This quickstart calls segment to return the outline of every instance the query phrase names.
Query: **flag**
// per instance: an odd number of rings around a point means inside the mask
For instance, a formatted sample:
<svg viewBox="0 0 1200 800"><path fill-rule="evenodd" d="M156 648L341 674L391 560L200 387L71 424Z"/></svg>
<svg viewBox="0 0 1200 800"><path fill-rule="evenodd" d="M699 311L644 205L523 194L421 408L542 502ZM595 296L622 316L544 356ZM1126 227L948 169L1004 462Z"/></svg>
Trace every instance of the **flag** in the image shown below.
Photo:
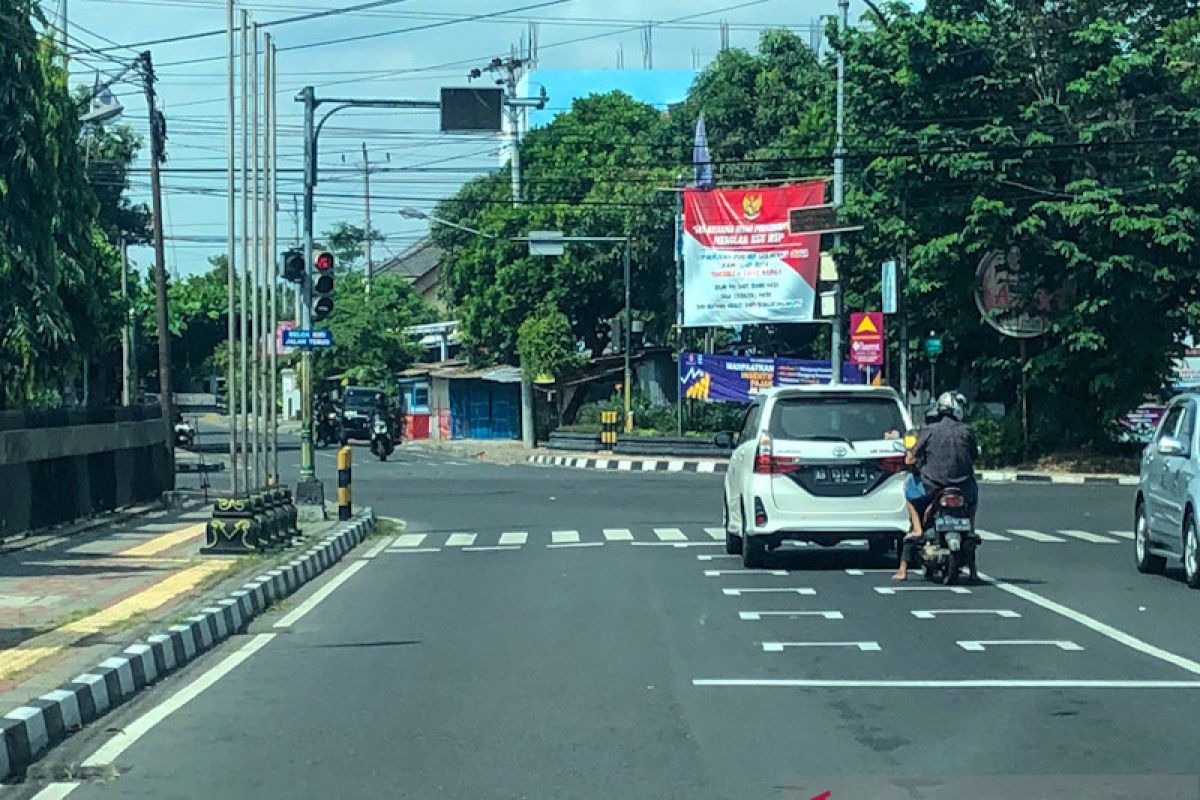
<svg viewBox="0 0 1200 800"><path fill-rule="evenodd" d="M695 187L709 189L714 187L715 183L713 173L712 164L710 157L703 113L701 113L697 121L693 151L693 158L695 173Z"/></svg>

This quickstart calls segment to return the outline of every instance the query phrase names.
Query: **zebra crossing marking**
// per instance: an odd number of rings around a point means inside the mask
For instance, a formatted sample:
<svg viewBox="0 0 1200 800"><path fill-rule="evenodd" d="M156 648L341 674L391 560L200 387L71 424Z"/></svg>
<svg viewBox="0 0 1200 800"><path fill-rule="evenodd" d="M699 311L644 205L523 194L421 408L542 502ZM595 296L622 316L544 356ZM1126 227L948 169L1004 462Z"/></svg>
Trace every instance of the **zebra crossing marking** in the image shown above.
<svg viewBox="0 0 1200 800"><path fill-rule="evenodd" d="M523 545L527 542L528 536L527 532L522 531L520 532L506 532L502 533L499 539L499 545L504 546L519 546Z"/></svg>
<svg viewBox="0 0 1200 800"><path fill-rule="evenodd" d="M726 531L722 528L716 527L706 527L702 530L714 540L724 540Z"/></svg>
<svg viewBox="0 0 1200 800"><path fill-rule="evenodd" d="M976 533L983 541L1011 541L1012 538L983 529L976 529Z"/></svg>
<svg viewBox="0 0 1200 800"><path fill-rule="evenodd" d="M403 534L399 535L393 545L394 548L419 548L427 537L426 534L421 534L413 533L411 534Z"/></svg>
<svg viewBox="0 0 1200 800"><path fill-rule="evenodd" d="M606 528L602 530L606 541L633 541L634 538L632 532L626 528Z"/></svg>
<svg viewBox="0 0 1200 800"><path fill-rule="evenodd" d="M567 544L580 542L580 536L578 530L556 530L551 532L551 540L553 544Z"/></svg>
<svg viewBox="0 0 1200 800"><path fill-rule="evenodd" d="M687 541L688 537L684 534L682 530L678 528L654 528L653 531L660 541Z"/></svg>
<svg viewBox="0 0 1200 800"><path fill-rule="evenodd" d="M448 538L446 542L446 547L463 547L473 545L477 537L475 533L453 533Z"/></svg>
<svg viewBox="0 0 1200 800"><path fill-rule="evenodd" d="M1049 543L1061 543L1066 541L1065 539L1035 530L1025 529L1008 529L1008 532L1016 536L1029 539L1035 541Z"/></svg>
<svg viewBox="0 0 1200 800"><path fill-rule="evenodd" d="M1057 530L1059 534L1070 537L1093 543L1110 544L1118 544L1117 540L1104 536L1092 533L1088 531L1071 529Z"/></svg>

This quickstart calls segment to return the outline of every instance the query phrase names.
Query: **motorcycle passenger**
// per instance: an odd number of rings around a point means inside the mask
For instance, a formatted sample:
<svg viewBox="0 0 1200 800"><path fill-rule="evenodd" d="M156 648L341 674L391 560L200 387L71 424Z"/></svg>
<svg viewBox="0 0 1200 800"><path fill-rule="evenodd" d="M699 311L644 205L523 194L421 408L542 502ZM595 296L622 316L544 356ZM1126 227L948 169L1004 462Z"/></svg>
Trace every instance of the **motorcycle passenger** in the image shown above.
<svg viewBox="0 0 1200 800"><path fill-rule="evenodd" d="M905 538L897 571L892 578L905 581L909 562L919 548L924 534L922 520L930 502L940 489L952 487L959 489L963 494L969 510L973 528L978 499L978 487L974 472L974 460L979 453L973 429L965 422L965 398L958 391L948 391L939 396L936 406L936 421L923 428L918 434L916 445L906 455L906 462L916 467L904 486L912 528Z"/></svg>

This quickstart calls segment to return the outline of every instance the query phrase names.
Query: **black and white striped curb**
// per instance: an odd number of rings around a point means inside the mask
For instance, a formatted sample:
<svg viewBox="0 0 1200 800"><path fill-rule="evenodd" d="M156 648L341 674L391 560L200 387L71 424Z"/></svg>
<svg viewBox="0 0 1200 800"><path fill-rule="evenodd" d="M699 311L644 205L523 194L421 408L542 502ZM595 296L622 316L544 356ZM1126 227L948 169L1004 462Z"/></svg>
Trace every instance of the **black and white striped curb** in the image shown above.
<svg viewBox="0 0 1200 800"><path fill-rule="evenodd" d="M723 473L727 471L727 462L711 460L693 460L671 459L664 460L601 458L540 455L532 455L527 459L532 463L549 466L627 471L643 471L710 473Z"/></svg>
<svg viewBox="0 0 1200 800"><path fill-rule="evenodd" d="M29 765L52 746L188 663L247 626L250 621L271 606L326 571L363 540L375 526L375 515L368 507L298 557L264 573L181 623L131 646L69 682L0 718L0 780L23 775Z"/></svg>
<svg viewBox="0 0 1200 800"><path fill-rule="evenodd" d="M576 456L559 456L536 454L528 457L528 461L539 465L573 468L630 471L636 472L651 471L713 473L726 473L728 462L711 460L690 460L674 459L660 460L603 458ZM1140 482L1138 476L1095 475L1023 472L984 470L977 473L980 481L987 483L1043 483L1085 485L1136 485Z"/></svg>

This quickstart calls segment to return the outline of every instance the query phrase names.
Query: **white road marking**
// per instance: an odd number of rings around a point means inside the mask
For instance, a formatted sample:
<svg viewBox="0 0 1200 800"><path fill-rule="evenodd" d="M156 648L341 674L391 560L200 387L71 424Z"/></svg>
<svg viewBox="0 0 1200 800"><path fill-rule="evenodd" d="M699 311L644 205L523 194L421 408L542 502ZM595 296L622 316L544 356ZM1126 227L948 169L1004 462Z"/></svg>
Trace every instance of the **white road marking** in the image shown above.
<svg viewBox="0 0 1200 800"><path fill-rule="evenodd" d="M1130 648L1142 653L1179 667L1195 675L1200 675L1200 663L1159 648L1088 616L1028 590L1003 581L993 579L980 572L980 578L998 588L1060 615Z"/></svg>
<svg viewBox="0 0 1200 800"><path fill-rule="evenodd" d="M463 547L462 552L509 551L520 550L520 546L504 545L499 545L495 546L481 546Z"/></svg>
<svg viewBox="0 0 1200 800"><path fill-rule="evenodd" d="M580 541L580 536L578 531L574 530L556 530L551 533L552 542L556 544L577 543Z"/></svg>
<svg viewBox="0 0 1200 800"><path fill-rule="evenodd" d="M704 527L704 532L713 539L716 540L723 541L725 537L725 531L723 528L715 527Z"/></svg>
<svg viewBox="0 0 1200 800"><path fill-rule="evenodd" d="M874 573L886 573L890 574L895 572L895 569L882 569L848 568L844 570L846 574L852 576L861 576Z"/></svg>
<svg viewBox="0 0 1200 800"><path fill-rule="evenodd" d="M654 528L654 532L660 541L687 541L687 536L683 533L681 529L675 528Z"/></svg>
<svg viewBox="0 0 1200 800"><path fill-rule="evenodd" d="M739 619L746 621L761 621L763 617L767 616L776 617L795 617L818 616L828 620L840 620L845 618L841 611L744 611L739 613Z"/></svg>
<svg viewBox="0 0 1200 800"><path fill-rule="evenodd" d="M882 649L878 642L872 641L851 641L847 642L761 642L763 652L784 652L785 648L793 647L797 648L808 647L853 647L864 652L880 652Z"/></svg>
<svg viewBox="0 0 1200 800"><path fill-rule="evenodd" d="M1120 530L1110 530L1106 532L1111 535L1129 540L1133 540L1136 537L1132 531Z"/></svg>
<svg viewBox="0 0 1200 800"><path fill-rule="evenodd" d="M32 800L61 800L66 797L76 788L81 784L77 782L56 782L47 785L32 798Z"/></svg>
<svg viewBox="0 0 1200 800"><path fill-rule="evenodd" d="M718 577L724 575L753 575L776 576L786 576L790 573L785 570L740 569L722 570L714 569L704 570L705 577Z"/></svg>
<svg viewBox="0 0 1200 800"><path fill-rule="evenodd" d="M426 534L421 534L413 533L411 534L402 534L397 537L394 546L398 548L419 548L426 538Z"/></svg>
<svg viewBox="0 0 1200 800"><path fill-rule="evenodd" d="M990 614L1005 618L1020 618L1022 614L1006 609L929 609L925 610L912 610L911 615L919 619L935 619L937 615L967 615Z"/></svg>
<svg viewBox="0 0 1200 800"><path fill-rule="evenodd" d="M700 561L711 561L721 559L727 559L740 560L741 556L736 555L718 554L720 555L706 554L699 554L695 557Z"/></svg>
<svg viewBox="0 0 1200 800"><path fill-rule="evenodd" d="M977 679L955 680L880 680L834 679L830 680L814 679L693 679L692 685L699 687L764 687L819 688L951 689L1008 688L1045 689L1178 689L1183 688L1200 689L1200 681L1162 680L1002 680Z"/></svg>
<svg viewBox="0 0 1200 800"><path fill-rule="evenodd" d="M499 538L499 545L506 546L514 545L518 546L523 545L527 542L528 536L528 532L503 532Z"/></svg>
<svg viewBox="0 0 1200 800"><path fill-rule="evenodd" d="M607 541L632 541L633 537L632 532L628 529L623 528L619 529L611 529L605 528L602 533Z"/></svg>
<svg viewBox="0 0 1200 800"><path fill-rule="evenodd" d="M392 548L385 551L390 554L428 553L434 553L441 552L441 548L432 547L430 548L410 548L406 549Z"/></svg>
<svg viewBox="0 0 1200 800"><path fill-rule="evenodd" d="M722 546L722 542L667 542L655 541L651 542L641 541L634 541L629 543L632 546L657 547L673 547L677 548L698 547L718 547Z"/></svg>
<svg viewBox="0 0 1200 800"><path fill-rule="evenodd" d="M777 593L794 594L810 596L816 595L816 590L812 588L803 587L805 588L723 588L722 591L725 596L741 596L745 594L756 593Z"/></svg>
<svg viewBox="0 0 1200 800"><path fill-rule="evenodd" d="M944 591L956 594L971 594L971 590L965 587L957 586L881 586L873 588L877 593L885 595L892 595L902 591Z"/></svg>
<svg viewBox="0 0 1200 800"><path fill-rule="evenodd" d="M1069 640L960 640L955 643L963 650L971 652L985 652L988 647L1007 645L1052 646L1065 651L1084 651L1083 647Z"/></svg>
<svg viewBox="0 0 1200 800"><path fill-rule="evenodd" d="M552 543L545 546L549 549L578 548L583 548L600 547L604 546L605 542L563 542L561 543Z"/></svg>
<svg viewBox="0 0 1200 800"><path fill-rule="evenodd" d="M446 542L446 547L463 547L473 545L477 537L475 533L453 533L448 538Z"/></svg>
<svg viewBox="0 0 1200 800"><path fill-rule="evenodd" d="M1005 536L986 530L977 528L976 533L983 541L1011 541L1010 537Z"/></svg>
<svg viewBox="0 0 1200 800"><path fill-rule="evenodd" d="M1114 544L1119 543L1115 539L1082 530L1067 529L1056 531L1060 534L1070 537L1093 543Z"/></svg>
<svg viewBox="0 0 1200 800"><path fill-rule="evenodd" d="M372 559L377 556L391 545L393 541L393 537L387 537L378 543L363 555L361 559Z"/></svg>
<svg viewBox="0 0 1200 800"><path fill-rule="evenodd" d="M291 627L310 611L356 574L360 570L366 566L368 562L360 560L350 565L345 571L337 575L302 603L275 623L273 627L277 629Z"/></svg>
<svg viewBox="0 0 1200 800"><path fill-rule="evenodd" d="M196 697L253 655L272 640L278 634L264 633L253 637L247 643L182 689L129 724L123 726L120 733L110 739L81 763L84 768L95 768L111 764L129 747L162 721ZM350 567L366 567L366 562L358 561Z"/></svg>
<svg viewBox="0 0 1200 800"><path fill-rule="evenodd" d="M1008 532L1016 536L1029 539L1034 541L1050 543L1061 543L1067 541L1060 537L1044 533L1040 531L1027 529L1008 529Z"/></svg>

